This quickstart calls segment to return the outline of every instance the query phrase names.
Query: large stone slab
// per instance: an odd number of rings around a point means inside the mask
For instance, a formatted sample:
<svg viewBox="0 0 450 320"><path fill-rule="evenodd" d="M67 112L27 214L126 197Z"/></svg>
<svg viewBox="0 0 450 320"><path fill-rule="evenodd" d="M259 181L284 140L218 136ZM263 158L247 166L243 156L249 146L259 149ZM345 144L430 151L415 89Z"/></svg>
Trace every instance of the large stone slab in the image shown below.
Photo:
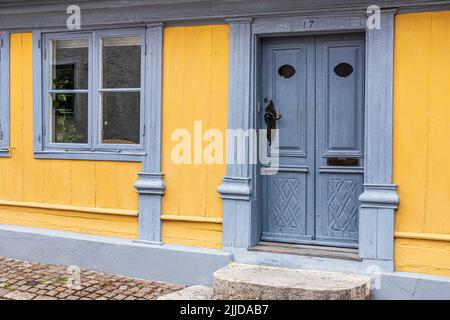
<svg viewBox="0 0 450 320"><path fill-rule="evenodd" d="M255 299L282 300L346 300L352 299L365 300L370 299L370 276L329 272L308 270L290 269L261 266L246 265L233 263L215 272L213 286L215 299L236 299L251 300Z"/></svg>

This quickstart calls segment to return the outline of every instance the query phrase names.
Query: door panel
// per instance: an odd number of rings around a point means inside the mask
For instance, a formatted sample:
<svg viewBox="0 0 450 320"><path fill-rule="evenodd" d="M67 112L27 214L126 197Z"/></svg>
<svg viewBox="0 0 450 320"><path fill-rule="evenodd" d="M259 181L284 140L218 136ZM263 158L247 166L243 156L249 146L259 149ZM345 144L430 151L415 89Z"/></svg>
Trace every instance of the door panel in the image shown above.
<svg viewBox="0 0 450 320"><path fill-rule="evenodd" d="M277 113L282 115L276 124L279 134L279 172L272 176L261 175L262 221L261 240L296 243L312 243L351 247L357 246L359 199L363 187L364 113L364 35L341 35L279 38L263 39L262 44L262 64L261 93L262 109L260 115L260 127L265 129L264 110L271 100Z"/></svg>
<svg viewBox="0 0 450 320"><path fill-rule="evenodd" d="M271 214L266 216L267 221L263 222L266 227L263 231L262 236L266 241L278 241L282 240L288 242L296 242L300 240L312 240L312 234L308 235L307 224L307 215L306 200L308 189L306 180L307 173L282 172L274 176L265 177L267 180L267 188L268 210Z"/></svg>
<svg viewBox="0 0 450 320"><path fill-rule="evenodd" d="M315 71L308 66L314 63L315 52L314 39L310 37L296 38L265 39L263 43L262 60L262 90L263 98L266 102L261 113L260 128L266 128L264 117L264 108L271 99L277 112L281 114L281 118L276 124L279 131L279 155L280 173L274 176L262 176L263 221L262 238L269 241L292 242L298 242L313 238L314 230L314 177L311 173L314 166L314 123L313 100ZM290 72L286 78L280 69L287 66L292 67L295 72Z"/></svg>
<svg viewBox="0 0 450 320"><path fill-rule="evenodd" d="M358 238L358 226L359 196L362 192L363 179L364 95L364 40L363 35L341 35L335 36L318 37L316 41L316 157L316 239L321 242L344 246L357 246Z"/></svg>
<svg viewBox="0 0 450 320"><path fill-rule="evenodd" d="M358 239L358 228L359 196L363 190L363 175L358 173L357 174L345 173L319 172L318 177L317 207L316 214L316 234L315 239L321 243L328 243L345 247L351 247L356 246Z"/></svg>

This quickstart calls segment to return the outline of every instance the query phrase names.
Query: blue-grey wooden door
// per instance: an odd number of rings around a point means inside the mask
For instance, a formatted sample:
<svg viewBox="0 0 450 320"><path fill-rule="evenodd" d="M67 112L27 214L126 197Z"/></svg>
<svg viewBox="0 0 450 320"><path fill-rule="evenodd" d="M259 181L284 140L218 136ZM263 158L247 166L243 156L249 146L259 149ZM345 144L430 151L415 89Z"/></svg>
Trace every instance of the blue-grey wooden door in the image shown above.
<svg viewBox="0 0 450 320"><path fill-rule="evenodd" d="M272 38L262 40L261 79L262 107L260 111L260 127L266 129L268 125L265 110L271 101L277 114L281 114L281 118L275 122L279 132L279 169L275 175L261 175L262 227L261 239L267 241L356 247L358 242L358 220L359 196L362 192L363 175L364 115L364 36L359 34ZM262 164L261 173L267 173L269 169Z"/></svg>

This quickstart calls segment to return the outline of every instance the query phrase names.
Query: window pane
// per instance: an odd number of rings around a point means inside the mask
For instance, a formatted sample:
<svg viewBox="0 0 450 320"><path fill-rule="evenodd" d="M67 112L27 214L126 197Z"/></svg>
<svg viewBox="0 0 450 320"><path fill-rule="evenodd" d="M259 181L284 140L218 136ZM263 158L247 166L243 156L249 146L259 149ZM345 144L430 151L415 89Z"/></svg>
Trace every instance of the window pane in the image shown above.
<svg viewBox="0 0 450 320"><path fill-rule="evenodd" d="M141 88L141 38L138 36L128 36L126 37L118 37L102 38L102 88Z"/></svg>
<svg viewBox="0 0 450 320"><path fill-rule="evenodd" d="M50 44L51 49L50 66L50 87L55 90L82 89L88 89L89 42L88 39L72 39L70 40L53 40Z"/></svg>
<svg viewBox="0 0 450 320"><path fill-rule="evenodd" d="M51 119L51 142L58 143L88 143L88 93L77 93L75 94L51 94L50 96L52 108Z"/></svg>
<svg viewBox="0 0 450 320"><path fill-rule="evenodd" d="M104 92L101 94L102 102L102 143L109 144L140 144L140 92Z"/></svg>

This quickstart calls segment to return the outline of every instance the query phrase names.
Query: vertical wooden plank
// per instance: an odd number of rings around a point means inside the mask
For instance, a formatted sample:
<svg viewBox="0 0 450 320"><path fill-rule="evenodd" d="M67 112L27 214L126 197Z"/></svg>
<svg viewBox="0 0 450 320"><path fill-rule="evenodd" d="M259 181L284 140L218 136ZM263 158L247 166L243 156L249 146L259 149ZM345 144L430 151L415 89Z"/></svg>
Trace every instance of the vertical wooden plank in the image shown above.
<svg viewBox="0 0 450 320"><path fill-rule="evenodd" d="M429 100L429 123L428 146L427 191L426 213L424 231L431 233L439 233L446 234L450 233L450 219L448 219L448 213L450 206L450 197L449 193L450 183L450 83L450 11L432 13L430 49L429 79L430 83Z"/></svg>
<svg viewBox="0 0 450 320"><path fill-rule="evenodd" d="M211 61L211 93L209 119L209 128L217 129L221 131L223 136L222 163L218 164L209 165L206 188L206 215L213 217L222 217L222 199L220 199L217 189L222 182L222 177L226 176L226 132L228 120L228 100L229 42L229 25L212 26Z"/></svg>
<svg viewBox="0 0 450 320"><path fill-rule="evenodd" d="M132 163L121 162L117 163L116 178L116 183L118 187L117 198L117 209L129 209L138 210L138 195L135 189L131 187L137 179L137 173L141 171L141 165L138 163Z"/></svg>
<svg viewBox="0 0 450 320"><path fill-rule="evenodd" d="M4 181L7 185L6 199L19 201L22 200L23 195L22 178L23 180L22 163L23 145L22 134L23 124L22 120L23 116L23 51L22 44L23 38L22 34L11 34L10 53L10 61L11 65L10 69L10 120L11 118L10 134L11 156L4 169Z"/></svg>
<svg viewBox="0 0 450 320"><path fill-rule="evenodd" d="M164 36L163 59L164 63L163 72L163 102L162 149L162 169L166 186L165 194L163 198L162 214L179 214L180 209L179 174L181 167L174 164L171 160L172 147L177 143L171 142L171 137L172 133L175 128L183 128L183 122L185 111L182 107L185 93L184 82L185 66L186 27L170 27L164 29Z"/></svg>
<svg viewBox="0 0 450 320"><path fill-rule="evenodd" d="M23 181L23 200L30 202L44 202L44 182L45 178L44 173L44 165L45 161L41 160L35 160L32 152L33 148L34 135L33 128L33 70L33 61L32 34L27 33L22 35L22 43L23 65L22 81L23 81L22 89L24 93L23 100L23 159L22 170L24 178ZM35 61L34 63L39 63L39 61Z"/></svg>
<svg viewBox="0 0 450 320"><path fill-rule="evenodd" d="M71 178L71 162L64 160L50 160L45 162L44 170L45 174L45 192L45 202L51 204L71 204L71 185L72 187Z"/></svg>
<svg viewBox="0 0 450 320"><path fill-rule="evenodd" d="M89 207L95 207L96 199L96 177L95 162L83 161L71 161L71 168L72 169L71 176L71 204L74 205Z"/></svg>
<svg viewBox="0 0 450 320"><path fill-rule="evenodd" d="M211 58L210 54L211 32L210 26L200 26L187 28L186 35L186 57L184 85L186 94L183 98L183 103L180 107L185 108L183 127L188 127L192 135L192 159L193 163L185 167L181 173L180 188L180 202L184 208L180 212L181 215L205 215L207 167L203 164L202 155L203 146L202 139L203 131L208 126L207 117L209 113L210 101L210 78ZM198 160L195 156L195 141L201 149ZM194 125L195 120L200 122L203 130L194 130Z"/></svg>
<svg viewBox="0 0 450 320"><path fill-rule="evenodd" d="M378 230L377 235L377 259L392 260L394 259L394 250L392 238L384 237L379 235L394 234L394 220L391 209L377 209L377 226Z"/></svg>
<svg viewBox="0 0 450 320"><path fill-rule="evenodd" d="M117 167L116 163L112 162L97 162L95 167L96 183L96 207L115 208L117 207L117 186L116 171Z"/></svg>
<svg viewBox="0 0 450 320"><path fill-rule="evenodd" d="M395 46L394 111L394 182L399 186L398 191L401 202L396 217L396 231L423 231L423 225L425 214L427 180L426 176L427 166L427 148L429 129L428 121L429 111L429 78L431 14L412 14L400 15L396 16Z"/></svg>

